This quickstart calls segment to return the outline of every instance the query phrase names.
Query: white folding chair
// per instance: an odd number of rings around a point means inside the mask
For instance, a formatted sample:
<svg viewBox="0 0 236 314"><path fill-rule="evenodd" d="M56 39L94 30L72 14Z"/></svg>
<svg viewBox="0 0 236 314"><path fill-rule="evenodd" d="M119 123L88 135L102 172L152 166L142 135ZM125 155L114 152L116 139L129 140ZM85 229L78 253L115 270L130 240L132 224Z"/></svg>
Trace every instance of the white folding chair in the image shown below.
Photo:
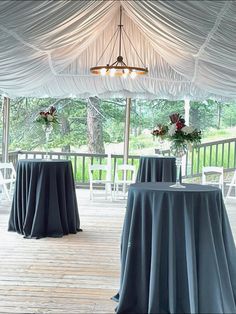
<svg viewBox="0 0 236 314"><path fill-rule="evenodd" d="M225 184L228 186L229 186L228 193L227 191L226 199L236 199L236 170L235 170L234 174L230 183ZM234 190L234 197L232 194L233 191L231 190Z"/></svg>
<svg viewBox="0 0 236 314"><path fill-rule="evenodd" d="M9 163L0 163L0 185L2 192L2 194L6 194L5 195L10 202L11 199L11 195L13 191L13 187L16 179L16 172L14 167L12 163L11 162Z"/></svg>
<svg viewBox="0 0 236 314"><path fill-rule="evenodd" d="M92 164L94 165L89 165L89 170L90 190L90 199L93 200L94 198L94 186L97 185L101 185L105 187L105 197L106 199L109 194L111 198L113 201L112 190L111 169L111 165L109 164L105 165L97 164Z"/></svg>
<svg viewBox="0 0 236 314"><path fill-rule="evenodd" d="M223 167L208 166L202 168L202 184L207 185L215 185L219 187L222 191L223 197L224 195L224 176ZM210 175L210 182L208 179Z"/></svg>
<svg viewBox="0 0 236 314"><path fill-rule="evenodd" d="M114 186L115 200L119 194L120 188L121 187L123 199L124 198L126 197L128 188L130 184L135 183L136 175L136 170L134 165L123 164L121 165L117 165L116 167L114 181Z"/></svg>

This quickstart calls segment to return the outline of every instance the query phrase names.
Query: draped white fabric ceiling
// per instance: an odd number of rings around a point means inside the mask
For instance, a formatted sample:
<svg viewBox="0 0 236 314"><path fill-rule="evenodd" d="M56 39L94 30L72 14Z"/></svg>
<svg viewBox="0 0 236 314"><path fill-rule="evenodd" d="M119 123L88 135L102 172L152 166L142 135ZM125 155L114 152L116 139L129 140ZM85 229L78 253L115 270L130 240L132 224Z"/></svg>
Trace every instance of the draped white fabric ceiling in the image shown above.
<svg viewBox="0 0 236 314"><path fill-rule="evenodd" d="M182 99L186 98L199 100L208 98L225 99L236 99L236 1L109 1L90 1L86 0L76 1L0 1L0 92L10 97L22 96L43 97L79 97L83 98L96 95L100 97L117 97ZM149 76L132 79L101 77L92 76L89 70L91 66L95 66L104 49L114 33L119 23L119 9L121 4L123 8L123 25L138 53L149 69ZM140 61L130 43L126 39L123 55L129 65L141 66ZM107 64L113 47L109 46L100 63ZM114 54L114 60L118 53L117 49Z"/></svg>

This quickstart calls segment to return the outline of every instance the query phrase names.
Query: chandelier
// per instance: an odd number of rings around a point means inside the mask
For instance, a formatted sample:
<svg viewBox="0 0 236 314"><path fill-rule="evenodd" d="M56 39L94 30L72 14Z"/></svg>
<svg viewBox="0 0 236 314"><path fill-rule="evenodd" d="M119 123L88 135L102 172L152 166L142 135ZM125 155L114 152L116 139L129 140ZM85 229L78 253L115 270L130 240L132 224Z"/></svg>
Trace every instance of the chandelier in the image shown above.
<svg viewBox="0 0 236 314"><path fill-rule="evenodd" d="M123 78L129 77L134 78L138 75L144 75L148 73L148 68L144 64L137 52L130 39L123 27L122 22L122 6L120 6L120 23L116 31L107 45L101 56L98 61L96 66L90 68L90 73L97 75L106 76L108 75L112 77L116 76L125 77ZM142 67L134 66L130 66L125 63L122 55L121 54L122 50L122 46L123 34L125 35L135 52L143 66ZM114 45L113 44L111 55L108 64L104 65L98 65L105 52L111 43L114 37L115 38ZM118 56L114 62L110 64L113 52L118 38L119 38L118 44L119 49ZM124 48L125 51L125 45Z"/></svg>

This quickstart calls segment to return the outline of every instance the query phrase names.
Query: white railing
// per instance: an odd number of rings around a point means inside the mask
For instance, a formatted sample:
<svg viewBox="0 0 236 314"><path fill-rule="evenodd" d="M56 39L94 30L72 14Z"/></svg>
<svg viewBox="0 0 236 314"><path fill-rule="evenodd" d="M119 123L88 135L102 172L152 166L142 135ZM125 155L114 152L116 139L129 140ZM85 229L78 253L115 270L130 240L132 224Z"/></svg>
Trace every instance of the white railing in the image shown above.
<svg viewBox="0 0 236 314"><path fill-rule="evenodd" d="M201 176L203 166L223 166L225 172L236 169L236 138L230 138L232 139L210 142L201 144L193 149L192 151L188 151L186 156L183 161L182 173L183 177L187 178ZM95 164L103 164L107 162L106 160L108 156L107 154L97 154L65 152L50 152L49 155L51 159L64 159L71 160L73 168L75 180L77 185L87 185L89 181L88 168L89 163ZM46 152L36 151L31 152L27 151L18 151L9 153L9 159L15 165L19 159L24 158L28 159L41 158L45 158ZM112 175L114 176L116 165L123 163L123 155L111 154L112 162ZM135 166L138 170L140 156L134 155L130 155L128 159L128 163ZM162 153L167 156L170 156L170 150L166 150ZM100 172L99 179L101 179L102 175Z"/></svg>

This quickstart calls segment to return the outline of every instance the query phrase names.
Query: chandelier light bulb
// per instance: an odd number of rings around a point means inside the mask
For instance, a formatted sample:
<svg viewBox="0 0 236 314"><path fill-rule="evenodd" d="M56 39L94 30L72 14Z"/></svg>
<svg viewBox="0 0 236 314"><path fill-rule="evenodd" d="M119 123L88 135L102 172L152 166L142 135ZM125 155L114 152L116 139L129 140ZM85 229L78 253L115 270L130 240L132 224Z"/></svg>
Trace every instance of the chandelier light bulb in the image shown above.
<svg viewBox="0 0 236 314"><path fill-rule="evenodd" d="M110 76L113 76L111 77L115 76L116 70L115 68L111 68L110 71Z"/></svg>
<svg viewBox="0 0 236 314"><path fill-rule="evenodd" d="M106 74L106 70L107 72L106 68L102 68L100 71L102 76L105 76Z"/></svg>
<svg viewBox="0 0 236 314"><path fill-rule="evenodd" d="M130 73L130 76L133 80L137 75L137 73L133 71Z"/></svg>
<svg viewBox="0 0 236 314"><path fill-rule="evenodd" d="M127 68L123 70L124 72L124 74L129 74L130 70L129 72L129 68L128 70Z"/></svg>

